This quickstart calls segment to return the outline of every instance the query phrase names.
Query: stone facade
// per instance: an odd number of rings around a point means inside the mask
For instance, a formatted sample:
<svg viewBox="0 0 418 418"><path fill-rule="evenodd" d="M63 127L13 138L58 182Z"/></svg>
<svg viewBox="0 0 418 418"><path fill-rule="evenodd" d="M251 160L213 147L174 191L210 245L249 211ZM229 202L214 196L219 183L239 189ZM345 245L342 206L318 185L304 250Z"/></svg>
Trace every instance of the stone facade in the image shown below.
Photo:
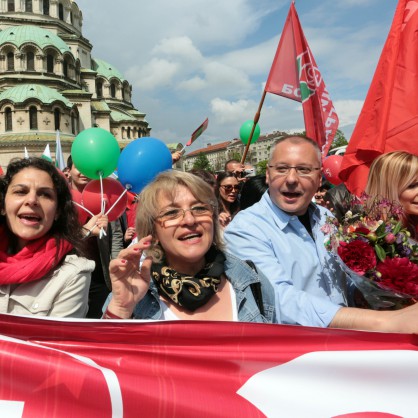
<svg viewBox="0 0 418 418"><path fill-rule="evenodd" d="M150 128L144 113L134 108L131 101L132 86L111 64L91 56L92 45L82 34L83 16L76 3L71 0L0 0L0 163L3 169L11 158L22 157L25 146L30 155L41 155L48 142L53 154L55 150L56 130L59 130L65 158L69 155L73 139L80 131L97 125L113 133L122 148L133 139L150 135Z"/></svg>

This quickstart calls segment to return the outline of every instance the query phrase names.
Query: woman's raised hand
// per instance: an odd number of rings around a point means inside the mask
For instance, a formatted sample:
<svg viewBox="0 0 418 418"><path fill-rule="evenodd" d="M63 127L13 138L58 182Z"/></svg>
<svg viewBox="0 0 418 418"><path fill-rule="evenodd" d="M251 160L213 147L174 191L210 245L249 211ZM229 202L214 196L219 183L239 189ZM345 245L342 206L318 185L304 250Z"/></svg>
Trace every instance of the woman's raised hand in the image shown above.
<svg viewBox="0 0 418 418"><path fill-rule="evenodd" d="M83 226L83 230L89 233L88 235L100 236L100 231L102 228L106 230L109 222L108 217L107 215L103 214L99 214L94 216Z"/></svg>
<svg viewBox="0 0 418 418"><path fill-rule="evenodd" d="M112 284L112 298L108 306L108 310L115 315L121 318L130 318L136 305L144 296L148 290L151 276L152 257L145 257L140 267L140 260L144 250L148 249L151 246L152 236L150 235L143 238L137 243L123 250L119 253L118 258L111 261L109 267L110 276Z"/></svg>

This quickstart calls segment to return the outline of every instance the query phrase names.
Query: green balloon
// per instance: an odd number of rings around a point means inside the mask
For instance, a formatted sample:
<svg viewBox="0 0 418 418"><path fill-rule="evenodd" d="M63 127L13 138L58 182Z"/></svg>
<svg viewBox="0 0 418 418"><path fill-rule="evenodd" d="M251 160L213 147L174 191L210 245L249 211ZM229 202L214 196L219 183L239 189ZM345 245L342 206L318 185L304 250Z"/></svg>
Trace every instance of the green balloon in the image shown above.
<svg viewBox="0 0 418 418"><path fill-rule="evenodd" d="M76 137L72 145L71 154L74 164L79 171L88 178L95 179L99 179L101 175L104 178L110 176L117 167L120 151L116 138L109 132L102 128L94 127L80 132Z"/></svg>
<svg viewBox="0 0 418 418"><path fill-rule="evenodd" d="M240 129L240 138L242 142L246 145L248 142L254 124L254 120L247 120L247 121L243 123ZM257 123L254 130L253 136L251 140L251 144L255 143L258 139L260 135L260 128L258 124L259 123Z"/></svg>

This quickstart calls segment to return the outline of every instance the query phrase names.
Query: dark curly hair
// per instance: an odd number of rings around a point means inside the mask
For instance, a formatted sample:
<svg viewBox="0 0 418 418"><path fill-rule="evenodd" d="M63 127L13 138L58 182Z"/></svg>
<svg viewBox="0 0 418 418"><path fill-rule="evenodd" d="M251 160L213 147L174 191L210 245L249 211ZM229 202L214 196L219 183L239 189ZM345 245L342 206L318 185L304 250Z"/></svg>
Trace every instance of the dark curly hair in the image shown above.
<svg viewBox="0 0 418 418"><path fill-rule="evenodd" d="M73 245L76 253L80 255L85 255L85 246L82 237L81 226L78 219L77 211L72 201L72 196L67 182L63 175L60 174L53 164L41 158L32 157L34 158L18 159L12 160L9 164L5 175L0 180L0 205L3 210L5 206L5 198L8 188L12 181L15 175L25 168L34 168L48 173L52 180L57 196L57 218L54 222L49 232L56 240L57 244L62 239L66 240ZM6 225L6 220L5 216L0 216L0 224Z"/></svg>

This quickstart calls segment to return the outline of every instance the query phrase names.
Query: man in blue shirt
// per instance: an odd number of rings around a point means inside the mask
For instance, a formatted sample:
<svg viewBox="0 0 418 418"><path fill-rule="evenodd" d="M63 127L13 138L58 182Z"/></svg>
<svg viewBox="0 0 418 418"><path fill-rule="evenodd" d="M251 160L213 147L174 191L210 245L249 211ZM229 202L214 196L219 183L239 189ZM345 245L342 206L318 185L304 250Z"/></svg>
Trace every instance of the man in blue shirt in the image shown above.
<svg viewBox="0 0 418 418"><path fill-rule="evenodd" d="M324 247L324 236L320 228L331 213L325 209L312 203L312 199L321 183L321 153L316 143L308 138L296 136L280 138L272 148L266 176L269 189L258 203L245 210L238 213L225 231L225 239L227 243L228 251L245 260L252 260L256 265L271 281L275 290L276 305L278 321L287 324L298 324L308 326L329 327L406 332L418 332L418 304L400 311L387 312L367 310L347 307L345 278L342 272Z"/></svg>

